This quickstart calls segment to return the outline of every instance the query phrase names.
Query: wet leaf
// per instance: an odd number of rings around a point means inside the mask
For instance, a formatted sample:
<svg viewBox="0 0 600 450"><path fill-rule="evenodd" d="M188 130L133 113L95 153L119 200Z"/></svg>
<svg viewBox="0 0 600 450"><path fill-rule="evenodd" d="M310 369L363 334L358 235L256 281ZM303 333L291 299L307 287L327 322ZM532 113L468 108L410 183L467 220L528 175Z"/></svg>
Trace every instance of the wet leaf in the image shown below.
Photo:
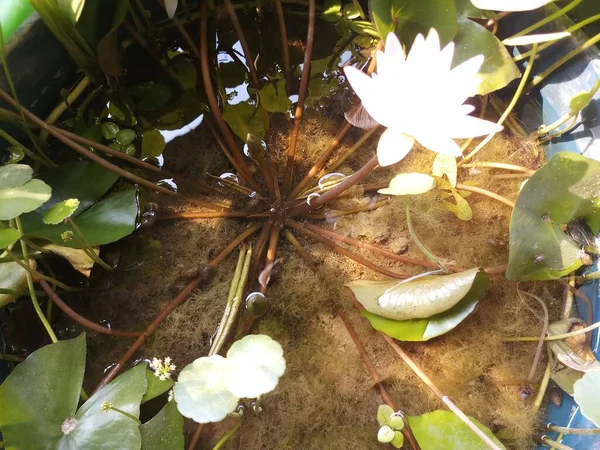
<svg viewBox="0 0 600 450"><path fill-rule="evenodd" d="M20 237L19 231L13 228L2 228L0 231L0 249L4 249L18 241Z"/></svg>
<svg viewBox="0 0 600 450"><path fill-rule="evenodd" d="M550 377L561 389L567 393L572 396L574 395L574 383L582 377L583 373L558 363L552 371Z"/></svg>
<svg viewBox="0 0 600 450"><path fill-rule="evenodd" d="M56 0L57 4L61 11L69 20L74 25L79 19L85 5L86 0Z"/></svg>
<svg viewBox="0 0 600 450"><path fill-rule="evenodd" d="M401 448L404 444L404 438L403 434L399 431L394 431L394 437L390 443L392 445L396 448Z"/></svg>
<svg viewBox="0 0 600 450"><path fill-rule="evenodd" d="M22 164L13 164L0 167L0 190L5 189L22 186L33 178L33 170L30 166Z"/></svg>
<svg viewBox="0 0 600 450"><path fill-rule="evenodd" d="M488 447L457 415L450 411L437 410L420 416L409 416L408 421L419 444L423 450L487 450ZM504 445L496 438L490 430L474 418L470 418L474 423L501 448L504 449Z"/></svg>
<svg viewBox="0 0 600 450"><path fill-rule="evenodd" d="M498 11L527 11L536 9L541 7L554 1L555 0L470 0L475 7L482 9Z"/></svg>
<svg viewBox="0 0 600 450"><path fill-rule="evenodd" d="M111 140L115 138L120 129L119 125L111 121L106 121L101 124L101 132L103 137L108 140Z"/></svg>
<svg viewBox="0 0 600 450"><path fill-rule="evenodd" d="M587 372L593 370L600 370L600 363L592 351L590 343L588 343L585 334L581 334L565 339L548 341L548 345L559 361L566 366L575 370L582 372ZM588 325L582 320L577 318L568 318L553 323L548 326L548 335L556 335L563 334L579 330L584 328Z"/></svg>
<svg viewBox="0 0 600 450"><path fill-rule="evenodd" d="M292 104L287 96L285 86L285 79L280 78L269 82L259 91L260 101L261 106L268 112L277 113L275 112L287 113Z"/></svg>
<svg viewBox="0 0 600 450"><path fill-rule="evenodd" d="M120 151L125 154L129 156L135 156L136 152L135 144L131 143L123 146L121 146Z"/></svg>
<svg viewBox="0 0 600 450"><path fill-rule="evenodd" d="M442 198L441 202L443 207L454 214L459 220L468 221L472 219L472 210L468 202L464 199L463 195L466 196L470 194L465 195L463 191L459 192L449 182L442 178L438 178L438 185ZM452 196L453 202L446 200Z"/></svg>
<svg viewBox="0 0 600 450"><path fill-rule="evenodd" d="M391 443L394 438L395 434L393 430L388 425L384 425L382 426L381 426L378 432L377 438L379 442L384 443Z"/></svg>
<svg viewBox="0 0 600 450"><path fill-rule="evenodd" d="M584 374L582 378L574 383L574 399L579 404L581 413L588 419L593 422L596 426L600 426L600 389L597 388L600 386L600 371L592 371Z"/></svg>
<svg viewBox="0 0 600 450"><path fill-rule="evenodd" d="M176 13L176 12L178 5L178 0L164 0L165 8L166 11L169 18L173 18Z"/></svg>
<svg viewBox="0 0 600 450"><path fill-rule="evenodd" d="M14 164L19 162L23 160L25 156L25 153L22 147L10 146L7 149L10 155L8 161L7 159L6 164Z"/></svg>
<svg viewBox="0 0 600 450"><path fill-rule="evenodd" d="M342 11L342 5L341 0L325 0L324 6L324 10L322 14L322 19L328 22L335 22L339 21L342 17L341 9Z"/></svg>
<svg viewBox="0 0 600 450"><path fill-rule="evenodd" d="M571 35L568 31L561 32L536 34L509 38L502 41L503 44L509 46L519 46L530 45L536 43L540 43L558 40Z"/></svg>
<svg viewBox="0 0 600 450"><path fill-rule="evenodd" d="M141 446L142 450L184 450L184 445L183 425L184 423L182 415L180 414L174 401L170 401L150 420L140 426L142 444Z"/></svg>
<svg viewBox="0 0 600 450"><path fill-rule="evenodd" d="M174 386L174 381L170 378L163 380L156 376L153 370L148 369L146 370L147 386L147 390L145 394L142 399L142 403L143 403L157 397L162 394L166 392Z"/></svg>
<svg viewBox="0 0 600 450"><path fill-rule="evenodd" d="M0 220L8 220L37 209L51 198L51 188L41 180L37 179L33 179L21 186L13 187L0 190Z"/></svg>
<svg viewBox="0 0 600 450"><path fill-rule="evenodd" d="M565 225L576 219L585 219L594 235L600 231L600 206L597 195L600 191L600 163L577 154L568 152L560 152L554 156L531 177L521 190L511 217L509 262L506 274L507 278L513 280L544 280L560 278L576 270L583 265L581 249L577 242L564 231Z"/></svg>
<svg viewBox="0 0 600 450"><path fill-rule="evenodd" d="M245 142L249 133L260 139L264 138L269 127L270 122L268 113L261 106L257 106L247 102L241 102L234 105L226 103L223 110L223 118L229 125L234 133Z"/></svg>
<svg viewBox="0 0 600 450"><path fill-rule="evenodd" d="M157 81L148 81L146 82L138 83L130 88L129 92L136 100L136 105L137 111L144 112L152 111L161 107L168 103L172 96L171 88L167 84Z"/></svg>
<svg viewBox="0 0 600 450"><path fill-rule="evenodd" d="M15 262L0 263L0 288L10 290L19 293L24 292L27 288L27 270ZM0 293L0 307L2 307L9 303L13 302L19 295ZM36 267L35 260L31 260L30 264L32 268Z"/></svg>
<svg viewBox="0 0 600 450"><path fill-rule="evenodd" d="M78 199L74 198L71 198L55 204L45 212L43 219L43 223L51 225L55 225L62 222L68 218L72 216L79 206L80 203Z"/></svg>
<svg viewBox="0 0 600 450"><path fill-rule="evenodd" d="M406 341L425 341L446 333L454 328L473 312L478 302L483 296L489 284L489 278L482 272L478 272L472 287L469 291L457 304L446 311L428 318L422 319L398 320L389 319L364 310L361 314L368 319L372 326L377 330L382 332L395 339ZM361 295L355 292L355 296Z"/></svg>
<svg viewBox="0 0 600 450"><path fill-rule="evenodd" d="M363 16L364 14L360 7L358 6L354 3L348 3L344 5L343 4L343 9L342 14L345 19L350 20L356 19L360 17L362 12Z"/></svg>
<svg viewBox="0 0 600 450"><path fill-rule="evenodd" d="M459 27L455 39L455 48L453 64L455 66L481 53L485 58L478 75L481 80L476 94L483 95L497 90L506 86L513 80L521 76L519 69L504 46L489 30L473 21L465 18L458 18Z"/></svg>
<svg viewBox="0 0 600 450"><path fill-rule="evenodd" d="M441 177L445 174L453 188L456 186L457 178L457 165L456 160L454 156L438 153L434 160L432 169L432 173L434 176Z"/></svg>
<svg viewBox="0 0 600 450"><path fill-rule="evenodd" d="M420 173L400 173L391 180L388 187L377 191L381 194L392 195L418 195L429 191L436 187L436 180L429 175Z"/></svg>
<svg viewBox="0 0 600 450"><path fill-rule="evenodd" d="M226 355L232 367L228 382L228 390L240 398L256 398L275 389L281 376L285 373L286 363L283 354L283 350L280 344L268 336L264 335L249 335L233 343Z"/></svg>
<svg viewBox="0 0 600 450"><path fill-rule="evenodd" d="M431 27L436 29L443 45L452 41L457 31L455 0L371 0L370 4L371 16L383 40L389 32L396 32L403 44L411 46L417 34L427 35Z"/></svg>
<svg viewBox="0 0 600 450"><path fill-rule="evenodd" d="M174 398L177 403L177 408L182 415L200 423L218 422L236 409L239 399L227 389L227 378L231 370L231 365L228 360L219 355L199 358L184 368L180 373L174 388Z"/></svg>
<svg viewBox="0 0 600 450"><path fill-rule="evenodd" d="M379 33L372 23L367 21L360 21L354 20L350 22L350 29L354 32L360 35L367 36L374 38L379 38Z"/></svg>
<svg viewBox="0 0 600 450"><path fill-rule="evenodd" d="M190 90L195 89L198 75L197 69L194 60L184 55L178 55L171 60L171 66L173 74L184 90Z"/></svg>
<svg viewBox="0 0 600 450"><path fill-rule="evenodd" d="M390 407L390 406L386 404L381 404L383 405L379 405L377 413L377 419L380 426L387 425L389 425L391 416L395 413L394 409Z"/></svg>
<svg viewBox="0 0 600 450"><path fill-rule="evenodd" d="M61 437L58 448L66 450L78 450L82 449L97 450L108 448L127 450L137 450L141 448L141 435L138 423L130 418L116 411L103 411L102 407L103 403L110 403L115 407L134 416L139 417L141 399L146 390L145 365L140 364L125 372L97 392L80 407L75 416L77 423L73 431Z"/></svg>
<svg viewBox="0 0 600 450"><path fill-rule="evenodd" d="M85 333L72 340L64 340L45 346L31 354L24 362L18 365L0 386L0 404L11 406L0 408L0 424L6 448L36 449L49 449L60 448L61 439L64 435L61 431L61 425L75 415L84 375L86 350Z"/></svg>
<svg viewBox="0 0 600 450"><path fill-rule="evenodd" d="M156 157L160 156L163 152L166 146L165 140L162 134L156 129L152 129L144 132L142 136L142 151L141 155L142 159L148 157Z"/></svg>
<svg viewBox="0 0 600 450"><path fill-rule="evenodd" d="M115 141L119 144L123 146L131 144L135 139L136 138L136 134L134 130L130 129L120 129L122 130L118 131L115 137Z"/></svg>
<svg viewBox="0 0 600 450"><path fill-rule="evenodd" d="M83 250L62 246L55 244L48 244L43 247L44 249L62 257L66 259L73 267L76 270L86 277L89 277L95 261ZM99 255L99 248L91 248L90 250Z"/></svg>

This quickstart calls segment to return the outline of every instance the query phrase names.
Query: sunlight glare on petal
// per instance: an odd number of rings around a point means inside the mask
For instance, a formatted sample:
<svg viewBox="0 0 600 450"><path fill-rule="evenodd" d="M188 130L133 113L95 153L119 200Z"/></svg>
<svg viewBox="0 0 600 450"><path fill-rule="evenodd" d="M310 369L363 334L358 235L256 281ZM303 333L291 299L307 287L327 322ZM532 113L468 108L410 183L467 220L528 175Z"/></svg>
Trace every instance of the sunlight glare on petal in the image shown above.
<svg viewBox="0 0 600 450"><path fill-rule="evenodd" d="M388 128L381 136L377 148L377 155L379 164L385 167L396 163L402 160L408 153L411 149L414 143L414 139L410 136L407 135L392 128Z"/></svg>

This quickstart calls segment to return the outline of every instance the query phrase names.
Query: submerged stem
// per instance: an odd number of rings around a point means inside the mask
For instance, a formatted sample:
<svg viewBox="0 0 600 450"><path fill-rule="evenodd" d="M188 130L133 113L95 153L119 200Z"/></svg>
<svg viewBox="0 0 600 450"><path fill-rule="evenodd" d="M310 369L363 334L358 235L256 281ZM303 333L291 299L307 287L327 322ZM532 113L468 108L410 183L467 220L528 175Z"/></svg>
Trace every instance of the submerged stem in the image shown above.
<svg viewBox="0 0 600 450"><path fill-rule="evenodd" d="M241 45L247 65L249 69L251 81L254 88L259 88L259 82L254 62L251 56L249 47L242 28L239 21L235 10L230 0L224 0L224 4L233 26L236 35Z"/></svg>
<svg viewBox="0 0 600 450"><path fill-rule="evenodd" d="M551 423L547 425L547 429L554 432L566 434L581 435L595 435L600 434L600 428L571 428L555 425Z"/></svg>
<svg viewBox="0 0 600 450"><path fill-rule="evenodd" d="M289 96L289 90L291 87L291 71L289 53L287 32L283 10L281 0L275 0L275 4L278 21L280 30L282 50L283 55L284 71L286 82L286 92Z"/></svg>
<svg viewBox="0 0 600 450"><path fill-rule="evenodd" d="M560 442L553 440L546 436L541 437L541 442L557 450L576 450L571 447L560 443Z"/></svg>
<svg viewBox="0 0 600 450"><path fill-rule="evenodd" d="M411 218L410 209L410 201L409 197L405 197L405 212L408 229L411 236L413 240L417 246L426 257L436 264L436 266L443 270L446 274L451 272L442 264L440 260L427 249L422 243L416 235L412 222Z"/></svg>
<svg viewBox="0 0 600 450"><path fill-rule="evenodd" d="M547 333L549 322L549 316L547 307L545 303L542 299L535 295L525 291L516 290L520 297L521 293L522 293L534 299L539 303L542 308L544 314L543 319L543 324L540 336L538 345L527 380L528 382L532 381L540 358L543 347L544 342L544 338Z"/></svg>
<svg viewBox="0 0 600 450"><path fill-rule="evenodd" d="M241 426L242 422L241 418L240 420L237 420L233 427L226 432L213 448L213 450L219 450L231 437L235 435L235 434Z"/></svg>

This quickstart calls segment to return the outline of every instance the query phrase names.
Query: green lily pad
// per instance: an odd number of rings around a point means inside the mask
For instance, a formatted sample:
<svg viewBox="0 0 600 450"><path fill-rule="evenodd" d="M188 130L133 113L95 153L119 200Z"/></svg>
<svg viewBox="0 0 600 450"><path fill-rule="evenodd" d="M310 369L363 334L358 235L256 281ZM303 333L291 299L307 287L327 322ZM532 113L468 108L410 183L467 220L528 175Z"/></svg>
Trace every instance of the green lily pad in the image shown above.
<svg viewBox="0 0 600 450"><path fill-rule="evenodd" d="M477 19L489 19L495 16L495 13L492 11L480 9L473 5L472 0L455 0L457 12L457 17L467 17Z"/></svg>
<svg viewBox="0 0 600 450"><path fill-rule="evenodd" d="M383 40L384 40L389 32L395 32L406 46L411 46L417 34L427 35L431 28L436 28L443 46L451 41L457 32L456 9L454 0L371 0L370 4L371 16Z"/></svg>
<svg viewBox="0 0 600 450"><path fill-rule="evenodd" d="M85 334L71 340L65 340L45 346L31 354L24 362L18 365L0 386L0 404L11 406L0 408L0 423L6 447L11 448L50 450L60 448L61 439L68 428L60 428L75 415L84 374L86 349ZM92 448L84 445L78 448Z"/></svg>
<svg viewBox="0 0 600 450"><path fill-rule="evenodd" d="M174 381L170 378L163 380L159 379L152 370L148 369L146 370L147 388L146 392L143 397L142 403L150 400L157 397L162 394L166 392L174 386Z"/></svg>
<svg viewBox="0 0 600 450"><path fill-rule="evenodd" d="M51 198L51 187L39 179L33 179L23 185L0 190L0 220L8 220L37 209Z"/></svg>
<svg viewBox="0 0 600 450"><path fill-rule="evenodd" d="M13 244L19 240L20 234L18 230L13 228L2 228L0 231L0 249L3 249Z"/></svg>
<svg viewBox="0 0 600 450"><path fill-rule="evenodd" d="M142 152L141 154L142 158L151 157L156 157L160 156L163 152L166 146L165 140L162 134L156 129L152 129L144 132L142 136Z"/></svg>
<svg viewBox="0 0 600 450"><path fill-rule="evenodd" d="M101 130L102 135L105 139L110 140L114 139L119 131L120 131L120 127L116 123L109 121L102 123L100 128Z"/></svg>
<svg viewBox="0 0 600 450"><path fill-rule="evenodd" d="M136 134L134 130L130 129L120 129L122 130L118 131L115 137L115 141L119 144L123 146L131 144L135 139L136 138Z"/></svg>
<svg viewBox="0 0 600 450"><path fill-rule="evenodd" d="M33 170L30 166L22 164L11 164L0 167L0 190L9 188L18 187L23 185L32 179L33 175Z"/></svg>
<svg viewBox="0 0 600 450"><path fill-rule="evenodd" d="M241 102L234 105L226 103L223 110L223 118L229 125L234 133L245 142L249 133L260 139L264 138L269 127L270 122L269 115L263 107L254 105L248 102Z"/></svg>
<svg viewBox="0 0 600 450"><path fill-rule="evenodd" d="M140 426L142 442L141 450L184 450L184 445L183 425L184 423L182 415L180 414L174 401L170 401L149 421Z"/></svg>
<svg viewBox="0 0 600 450"><path fill-rule="evenodd" d="M593 422L596 426L600 426L600 391L598 387L600 384L600 371L591 371L584 374L583 377L574 383L574 399L579 404L581 412L586 418Z"/></svg>
<svg viewBox="0 0 600 450"><path fill-rule="evenodd" d="M159 108L167 104L170 100L172 96L171 88L166 84L158 81L148 81L146 82L138 83L130 88L129 92L136 100L136 110L142 112L148 112Z"/></svg>
<svg viewBox="0 0 600 450"><path fill-rule="evenodd" d="M45 212L43 219L44 223L51 225L57 224L72 216L79 206L80 203L78 199L75 198L71 198L55 204L49 209Z"/></svg>
<svg viewBox="0 0 600 450"><path fill-rule="evenodd" d="M25 291L27 288L27 270L15 262L0 263L0 288L10 290L19 293ZM5 293L0 293L0 308L12 302L19 296Z"/></svg>
<svg viewBox="0 0 600 450"><path fill-rule="evenodd" d="M425 319L396 320L383 317L366 310L360 314L367 318L375 330L380 331L393 338L404 341L426 341L451 331L473 312L478 302L483 296L489 284L489 280L487 276L484 272L477 272L471 287L467 294L454 306L448 310Z"/></svg>
<svg viewBox="0 0 600 450"><path fill-rule="evenodd" d="M498 90L508 85L511 81L520 77L521 73L503 44L488 30L474 21L473 21L462 17L458 19L459 27L455 39L455 49L453 61L454 66L480 54L484 56L484 61L478 74L480 81L476 94L483 95Z"/></svg>
<svg viewBox="0 0 600 450"><path fill-rule="evenodd" d="M487 450L488 446L451 411L438 410L419 416L409 416L408 421L413 432L422 450ZM470 418L475 424L479 428L497 444L500 448L505 449L504 445L496 438L490 430L474 418Z"/></svg>
<svg viewBox="0 0 600 450"><path fill-rule="evenodd" d="M543 280L556 279L567 275L583 265L581 246L563 230L565 225L576 219L585 219L594 235L600 231L600 163L575 153L561 152L555 155L530 178L521 190L511 218L509 260L506 276L512 280Z"/></svg>
<svg viewBox="0 0 600 450"><path fill-rule="evenodd" d="M287 95L285 87L285 79L280 78L267 83L259 92L261 106L268 112L277 113L275 112L287 113L292 104Z"/></svg>

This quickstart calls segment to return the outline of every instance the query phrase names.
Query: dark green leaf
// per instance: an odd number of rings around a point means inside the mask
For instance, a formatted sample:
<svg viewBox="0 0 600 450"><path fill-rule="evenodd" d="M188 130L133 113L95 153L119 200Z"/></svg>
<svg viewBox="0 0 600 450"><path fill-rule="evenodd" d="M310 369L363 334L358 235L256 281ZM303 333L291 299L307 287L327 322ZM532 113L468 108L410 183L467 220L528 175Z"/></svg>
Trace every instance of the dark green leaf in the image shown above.
<svg viewBox="0 0 600 450"><path fill-rule="evenodd" d="M450 411L437 410L420 416L409 416L408 421L417 440L422 450L487 450L488 447L457 415ZM504 449L504 445L496 438L490 430L474 418L470 418L474 423L501 448Z"/></svg>
<svg viewBox="0 0 600 450"><path fill-rule="evenodd" d="M20 234L17 229L11 228L2 228L0 231L0 249L3 249L16 242L20 238Z"/></svg>
<svg viewBox="0 0 600 450"><path fill-rule="evenodd" d="M163 152L166 145L165 140L162 134L156 129L144 131L142 138L142 149L141 156L142 158L151 157L156 157L160 156Z"/></svg>
<svg viewBox="0 0 600 450"><path fill-rule="evenodd" d="M291 102L287 95L285 87L285 79L280 78L267 83L259 92L261 106L268 112L277 113L275 112L287 113L291 106Z"/></svg>
<svg viewBox="0 0 600 450"><path fill-rule="evenodd" d="M99 42L97 48L97 54L99 66L106 75L113 76L119 76L123 73L123 68L120 62L120 46L117 37L117 30L126 17L129 3L129 0L113 0L111 3L112 19L112 25L109 31Z"/></svg>
<svg viewBox="0 0 600 450"><path fill-rule="evenodd" d="M22 363L18 365L0 387L0 423L6 447L25 450L53 450L59 448L61 436L65 436L60 426L75 415L84 374L86 349L85 334L71 340L65 340L43 347L32 354Z"/></svg>
<svg viewBox="0 0 600 450"><path fill-rule="evenodd" d="M113 410L107 411L102 411L102 404L107 402L117 408L139 418L141 400L147 386L145 372L146 368L145 364L140 364L122 374L95 394L78 410L76 415L77 425L71 433L62 436L59 446L60 450L101 450L106 449L137 450L141 448L141 433L137 422L121 413Z"/></svg>
<svg viewBox="0 0 600 450"><path fill-rule="evenodd" d="M223 118L229 125L234 133L238 136L245 142L249 133L260 139L264 138L269 127L270 122L268 113L260 106L253 105L248 102L241 102L234 105L226 103L223 112Z"/></svg>
<svg viewBox="0 0 600 450"><path fill-rule="evenodd" d="M23 185L32 179L33 175L33 170L30 166L22 164L13 164L0 167L0 190L9 188L18 187Z"/></svg>
<svg viewBox="0 0 600 450"><path fill-rule="evenodd" d="M184 450L183 422L183 418L177 409L175 401L170 401L160 410L158 414L149 421L141 425L140 429L142 438L142 450Z"/></svg>
<svg viewBox="0 0 600 450"><path fill-rule="evenodd" d="M395 31L402 43L410 47L418 33L428 35L430 28L436 28L443 46L448 43L454 38L457 31L456 12L454 0L372 0L370 3L371 15L382 39L386 39L387 33Z"/></svg>
<svg viewBox="0 0 600 450"><path fill-rule="evenodd" d="M453 61L453 65L455 66L475 56L482 54L485 58L478 75L481 79L477 94L483 95L502 88L521 75L519 70L503 44L486 28L462 16L458 21L459 27L454 41L456 46Z"/></svg>
<svg viewBox="0 0 600 450"><path fill-rule="evenodd" d="M21 186L10 188L0 190L0 220L7 220L12 219L24 213L27 213L37 209L51 198L51 188L41 180L34 179Z"/></svg>
<svg viewBox="0 0 600 450"><path fill-rule="evenodd" d="M54 225L59 223L72 216L79 206L80 203L78 199L72 198L58 203L54 205L44 213L43 222L50 225Z"/></svg>
<svg viewBox="0 0 600 450"><path fill-rule="evenodd" d="M325 0L324 9L321 17L328 22L336 22L340 20L342 16L341 10L342 6L341 0Z"/></svg>
<svg viewBox="0 0 600 450"><path fill-rule="evenodd" d="M148 369L146 370L147 386L147 391L143 397L142 402L148 401L164 393L173 387L174 383L172 379L161 380L155 375L154 371Z"/></svg>
<svg viewBox="0 0 600 450"><path fill-rule="evenodd" d="M115 138L120 129L119 125L113 122L109 121L102 123L101 128L101 132L103 137L108 140L111 140Z"/></svg>
<svg viewBox="0 0 600 450"><path fill-rule="evenodd" d="M79 20L85 4L85 0L56 0L58 6L63 14L70 20L73 25Z"/></svg>
<svg viewBox="0 0 600 450"><path fill-rule="evenodd" d="M25 269L15 262L0 263L0 288L14 291L18 293L25 291L27 288L27 271ZM2 307L18 298L19 295L0 293L0 307Z"/></svg>
<svg viewBox="0 0 600 450"><path fill-rule="evenodd" d="M144 112L152 111L168 103L172 96L171 88L167 84L157 81L149 81L145 82L139 83L130 88L129 92L136 100L136 105L137 111Z"/></svg>
<svg viewBox="0 0 600 450"><path fill-rule="evenodd" d="M567 275L583 265L582 250L575 240L563 231L566 224L577 219L585 219L595 235L600 231L600 205L598 201L600 189L600 162L585 157L574 153L560 152L555 155L530 178L521 191L511 217L509 262L506 274L507 278L513 280L541 280L556 279Z"/></svg>
<svg viewBox="0 0 600 450"><path fill-rule="evenodd" d="M115 141L119 144L123 146L130 144L135 140L136 136L136 134L134 130L125 128L127 129L122 129L118 131L115 137Z"/></svg>

